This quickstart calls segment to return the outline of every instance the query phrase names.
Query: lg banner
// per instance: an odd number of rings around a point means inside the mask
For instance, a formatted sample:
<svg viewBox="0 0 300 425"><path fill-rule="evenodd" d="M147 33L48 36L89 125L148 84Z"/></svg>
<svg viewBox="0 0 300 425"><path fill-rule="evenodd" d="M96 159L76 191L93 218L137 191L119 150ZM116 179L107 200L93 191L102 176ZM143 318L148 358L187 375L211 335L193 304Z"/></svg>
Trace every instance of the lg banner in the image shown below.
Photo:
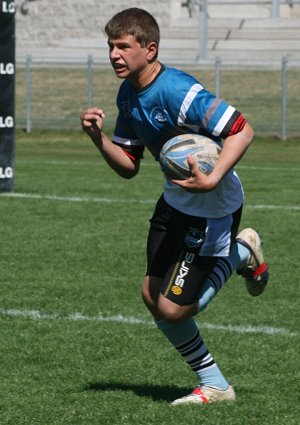
<svg viewBox="0 0 300 425"><path fill-rule="evenodd" d="M0 1L0 90L0 192L9 192L13 190L14 174L15 138L15 109L14 105L15 99L15 1Z"/></svg>

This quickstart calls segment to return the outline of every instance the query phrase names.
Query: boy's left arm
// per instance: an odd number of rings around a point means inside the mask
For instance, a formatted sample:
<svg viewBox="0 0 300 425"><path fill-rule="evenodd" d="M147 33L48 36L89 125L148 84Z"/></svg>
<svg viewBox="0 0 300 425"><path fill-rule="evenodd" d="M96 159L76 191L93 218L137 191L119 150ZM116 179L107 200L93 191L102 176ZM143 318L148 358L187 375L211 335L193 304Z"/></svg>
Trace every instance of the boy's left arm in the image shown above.
<svg viewBox="0 0 300 425"><path fill-rule="evenodd" d="M250 124L246 123L242 130L235 134L229 136L224 140L223 149L213 171L210 175L205 175L199 170L195 160L191 156L188 160L191 172L191 176L186 180L171 180L176 184L191 192L207 192L215 189L223 178L231 168L233 168L242 157L248 148L252 141L254 136L254 131Z"/></svg>

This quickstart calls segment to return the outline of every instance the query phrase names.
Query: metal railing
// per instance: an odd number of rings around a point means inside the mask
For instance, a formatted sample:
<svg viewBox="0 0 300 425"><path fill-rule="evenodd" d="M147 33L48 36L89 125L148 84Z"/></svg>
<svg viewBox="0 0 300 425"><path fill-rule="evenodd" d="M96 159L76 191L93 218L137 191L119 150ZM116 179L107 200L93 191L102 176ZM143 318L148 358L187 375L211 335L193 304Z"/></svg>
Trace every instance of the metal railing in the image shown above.
<svg viewBox="0 0 300 425"><path fill-rule="evenodd" d="M292 8L296 4L300 4L299 0L249 0L245 1L241 0L223 0L221 4L227 4L229 5L241 3L253 4L262 5L260 4L270 5L271 9L271 18L275 19L280 17L280 5L286 4ZM180 4L181 6L187 8L189 17L192 18L198 13L199 9L201 14L201 8L206 7L209 5L219 5L221 1L209 0L186 0Z"/></svg>
<svg viewBox="0 0 300 425"><path fill-rule="evenodd" d="M64 67L61 62L57 68L53 62L48 66L35 62L31 55L27 55L25 67L18 66L16 94L16 115L17 127L22 127L27 133L36 128L56 128L79 129L79 115L83 107L99 105L109 111L107 123L113 128L116 115L115 99L120 82L107 65L94 64L93 55L88 55L86 62L79 67L77 63L73 67L67 62ZM181 67L194 75L201 81L208 82L210 91L214 91L218 97L223 97L235 106L241 105L241 111L246 110L254 127L258 133L275 135L283 140L290 136L300 136L300 123L296 113L300 107L299 103L300 95L300 77L299 68L290 68L286 57L282 58L281 69L273 69L269 67L254 67L250 69L242 66L228 68L218 57L205 67L198 65ZM261 83L261 92L258 91Z"/></svg>

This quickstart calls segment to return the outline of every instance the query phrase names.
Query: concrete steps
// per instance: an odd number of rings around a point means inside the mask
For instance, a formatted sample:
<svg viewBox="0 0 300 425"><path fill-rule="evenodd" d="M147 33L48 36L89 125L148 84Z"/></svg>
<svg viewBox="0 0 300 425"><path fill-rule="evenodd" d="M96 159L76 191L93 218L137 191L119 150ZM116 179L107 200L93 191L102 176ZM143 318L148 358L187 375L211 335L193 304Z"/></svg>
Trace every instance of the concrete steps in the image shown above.
<svg viewBox="0 0 300 425"><path fill-rule="evenodd" d="M292 40L298 40L298 44L300 44L300 27L293 29L283 27L279 32L276 28L267 29L269 28L255 28L255 31L251 28L245 28L239 29L233 29L228 31L230 31L227 35L226 39L236 40L244 40L242 39L251 40L279 40L283 41L285 40L289 41Z"/></svg>
<svg viewBox="0 0 300 425"><path fill-rule="evenodd" d="M246 4L238 4L238 5L234 3L228 4L208 5L207 9L208 17L211 19L221 19L219 18L226 19L239 18L243 19L245 16L249 19L254 18L270 18L271 13L269 4L251 4L249 1L249 4L245 3Z"/></svg>
<svg viewBox="0 0 300 425"><path fill-rule="evenodd" d="M216 8L209 10L209 18L207 22L207 61L214 61L218 56L223 63L239 64L244 63L254 63L280 64L283 56L287 57L290 62L300 63L300 17L269 19L266 12L267 8L264 4L258 5L251 4L251 0L247 3L237 6L236 2L241 0L231 0L230 6L224 4L220 1L220 5ZM89 54L93 55L94 61L109 64L107 42L105 35L101 34L99 38L64 38L55 41L51 47L45 48L38 48L28 45L26 50L17 48L17 59L24 62L27 52L35 58L45 62L85 62ZM161 31L160 60L168 64L197 64L199 54L199 18L183 18L172 21L172 25L168 28L164 27ZM223 12L219 14L219 6L223 8Z"/></svg>
<svg viewBox="0 0 300 425"><path fill-rule="evenodd" d="M248 18L247 14L247 19L234 17L230 19L208 19L207 24L207 60L214 60L217 56L224 62L232 63L242 61L253 62L280 63L283 56L287 57L289 61L300 63L300 18L282 18L278 19L258 18ZM198 61L199 40L198 19L183 19L174 23L174 28L166 29L162 32L162 40L160 56L163 60L172 62L176 58L182 57L182 62L187 61ZM178 53L179 45L183 52L183 54Z"/></svg>
<svg viewBox="0 0 300 425"><path fill-rule="evenodd" d="M224 62L237 62L241 61L256 62L277 62L285 55L292 61L300 61L300 3L295 1L292 7L286 2L281 2L280 11L280 18L272 18L272 2L259 2L252 0L218 0L218 2L208 2L207 9L207 60L214 60L217 56ZM171 61L181 55L173 51L176 39L179 46L184 46L182 55L189 60L197 61L198 49L200 34L199 27L199 9L195 8L193 18L183 17L173 20L170 28L162 30L162 38L166 43L162 44L161 57ZM184 41L187 37L190 43L189 48Z"/></svg>

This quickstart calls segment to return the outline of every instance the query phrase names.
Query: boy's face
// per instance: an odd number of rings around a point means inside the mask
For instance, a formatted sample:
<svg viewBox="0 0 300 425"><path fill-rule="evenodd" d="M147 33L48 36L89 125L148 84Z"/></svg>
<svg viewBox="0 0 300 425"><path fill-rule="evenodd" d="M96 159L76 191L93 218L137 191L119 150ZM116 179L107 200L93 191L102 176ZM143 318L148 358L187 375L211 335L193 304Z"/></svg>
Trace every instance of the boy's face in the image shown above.
<svg viewBox="0 0 300 425"><path fill-rule="evenodd" d="M147 66L153 55L152 48L146 47L141 47L140 43L131 35L125 35L117 39L108 39L110 61L118 78L126 78L132 81L139 77L139 76Z"/></svg>

